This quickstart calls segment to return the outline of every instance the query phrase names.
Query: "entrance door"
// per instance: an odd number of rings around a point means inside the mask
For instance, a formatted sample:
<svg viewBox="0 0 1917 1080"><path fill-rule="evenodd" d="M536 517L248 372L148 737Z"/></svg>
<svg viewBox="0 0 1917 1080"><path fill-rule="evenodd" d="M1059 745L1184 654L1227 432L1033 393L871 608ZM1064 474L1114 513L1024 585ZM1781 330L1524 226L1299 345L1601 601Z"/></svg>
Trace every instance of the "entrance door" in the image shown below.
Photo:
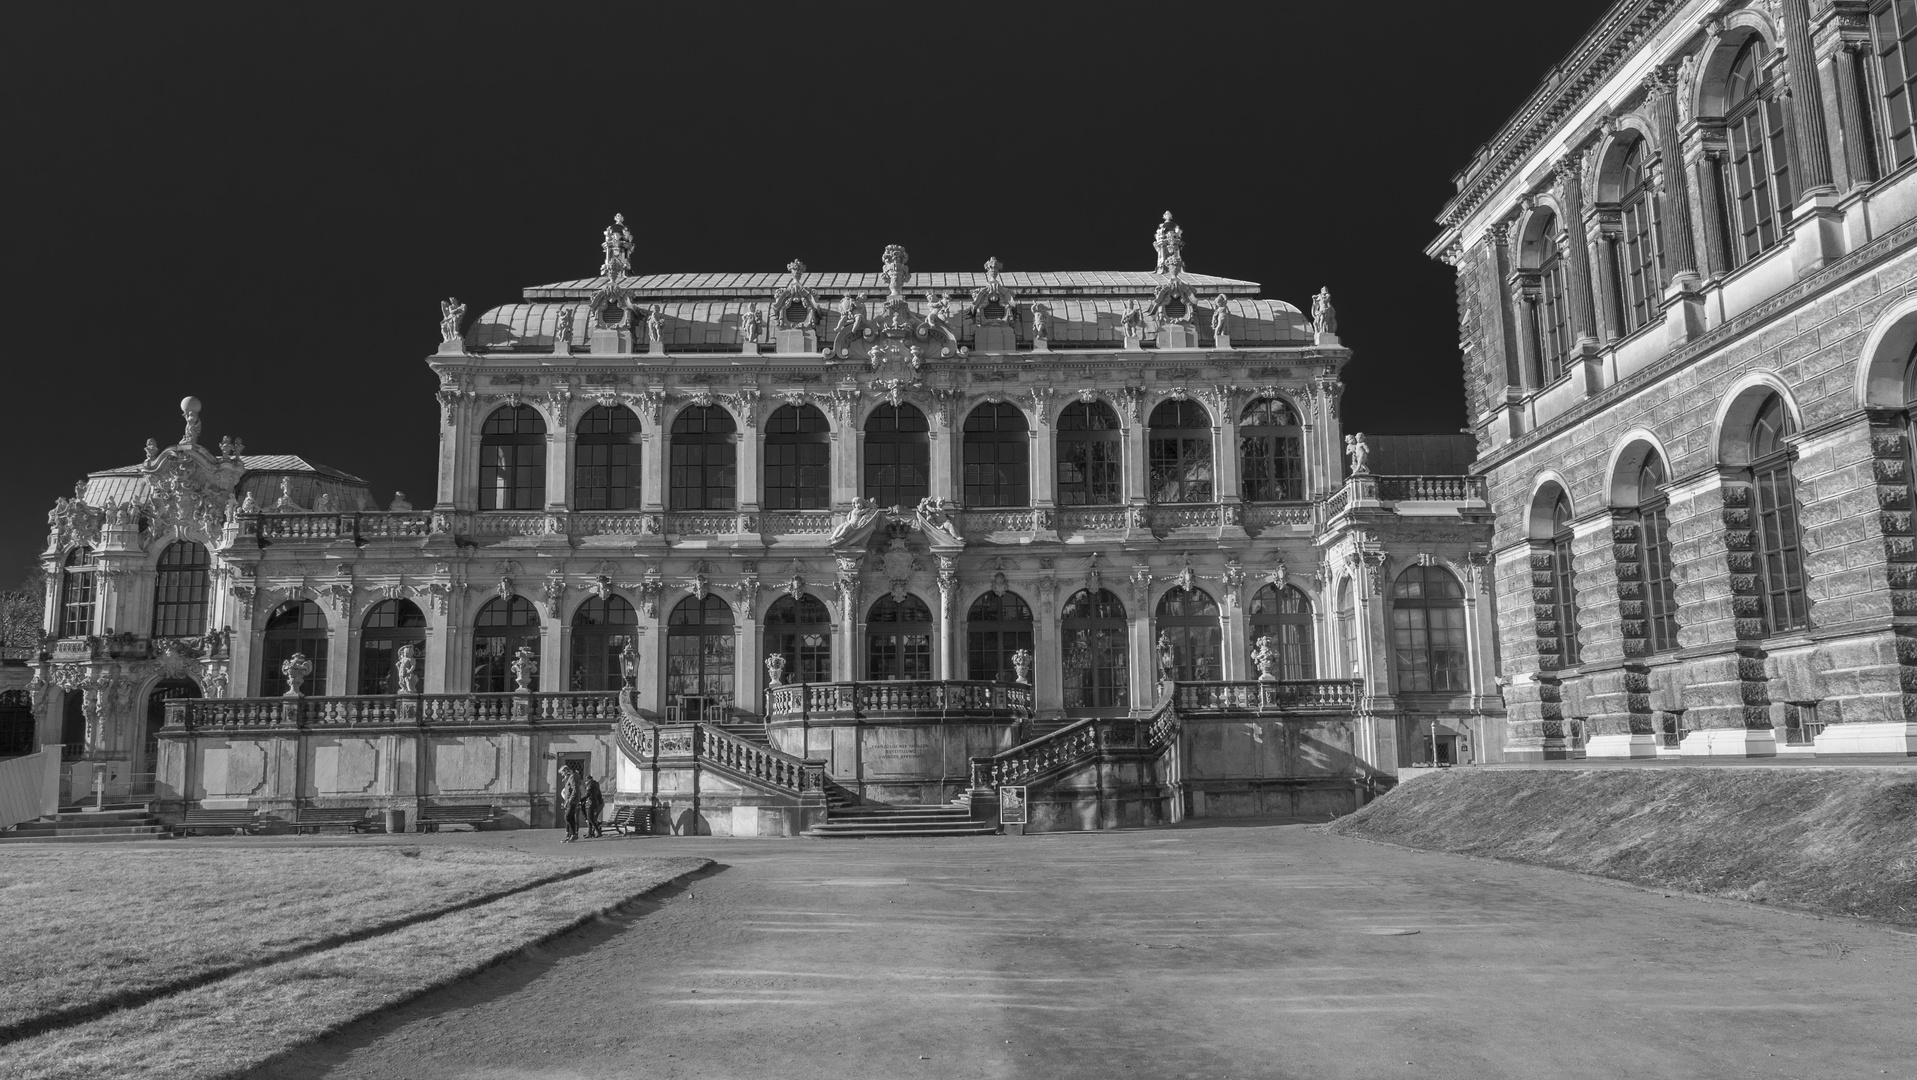
<svg viewBox="0 0 1917 1080"><path fill-rule="evenodd" d="M587 753L558 754L556 769L553 782L553 793L554 819L555 827L564 828L565 812L561 795L564 769L569 765L573 767L578 778L578 783L582 786L591 766L591 755Z"/></svg>

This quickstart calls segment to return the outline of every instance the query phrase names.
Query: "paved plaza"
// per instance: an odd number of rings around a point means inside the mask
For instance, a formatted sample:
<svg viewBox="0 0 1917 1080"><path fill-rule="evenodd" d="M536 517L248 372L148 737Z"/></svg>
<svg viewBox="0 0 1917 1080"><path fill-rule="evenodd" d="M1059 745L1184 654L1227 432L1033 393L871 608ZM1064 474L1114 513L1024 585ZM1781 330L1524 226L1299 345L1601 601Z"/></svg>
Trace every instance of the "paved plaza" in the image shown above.
<svg viewBox="0 0 1917 1080"><path fill-rule="evenodd" d="M1335 837L1303 824L1256 823L1113 833L890 841L663 839L593 841L572 851L711 856L721 867L686 886L451 989L352 1028L258 1074L278 1078L632 1078L1101 1077L1673 1077L1908 1077L1917 1047L1908 1007L1917 936L1889 928L1677 896L1528 867L1408 851ZM555 831L421 838L428 842L559 850Z"/></svg>

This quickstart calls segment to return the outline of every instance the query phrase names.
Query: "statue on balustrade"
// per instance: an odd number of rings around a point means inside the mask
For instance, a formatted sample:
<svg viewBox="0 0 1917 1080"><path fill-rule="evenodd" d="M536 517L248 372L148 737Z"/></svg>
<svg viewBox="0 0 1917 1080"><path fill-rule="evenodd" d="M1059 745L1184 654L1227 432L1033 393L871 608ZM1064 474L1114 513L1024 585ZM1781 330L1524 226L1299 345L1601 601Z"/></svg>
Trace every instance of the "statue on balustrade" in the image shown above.
<svg viewBox="0 0 1917 1080"><path fill-rule="evenodd" d="M313 663L302 653L295 653L281 664L281 672L288 687L281 696L293 698L303 697L302 685L313 670Z"/></svg>
<svg viewBox="0 0 1917 1080"><path fill-rule="evenodd" d="M786 658L782 653L774 653L768 654L764 661L767 673L768 686L775 687L784 685L784 674L787 664Z"/></svg>
<svg viewBox="0 0 1917 1080"><path fill-rule="evenodd" d="M1352 475L1363 475L1369 473L1368 460L1369 450L1364 433L1354 433L1346 436L1344 441L1346 452L1350 460L1350 470Z"/></svg>
<svg viewBox="0 0 1917 1080"><path fill-rule="evenodd" d="M622 689L628 691L636 691L638 684L638 675L639 657L635 641L629 636L620 654Z"/></svg>
<svg viewBox="0 0 1917 1080"><path fill-rule="evenodd" d="M395 692L401 694L415 694L420 692L420 681L419 677L420 655L418 647L409 643L402 646L398 652L395 662Z"/></svg>
<svg viewBox="0 0 1917 1080"><path fill-rule="evenodd" d="M531 683L538 671L539 666L530 647L522 645L516 650L515 657L510 666L515 680L515 689L519 692L530 692L532 688Z"/></svg>
<svg viewBox="0 0 1917 1080"><path fill-rule="evenodd" d="M862 545L866 541L884 513L875 498L855 497L847 515L828 537L828 547L838 549Z"/></svg>
<svg viewBox="0 0 1917 1080"><path fill-rule="evenodd" d="M1156 642L1160 681L1166 683L1173 682L1176 669L1176 651L1168 632L1161 631Z"/></svg>
<svg viewBox="0 0 1917 1080"><path fill-rule="evenodd" d="M459 342L462 337L460 325L467 307L452 297L440 303L442 316L441 323L442 342Z"/></svg>
<svg viewBox="0 0 1917 1080"><path fill-rule="evenodd" d="M1268 634L1257 639L1251 657L1258 670L1259 682L1277 682L1277 677L1273 674L1273 670L1279 659Z"/></svg>
<svg viewBox="0 0 1917 1080"><path fill-rule="evenodd" d="M1016 675L1016 681L1021 684L1031 685L1030 675L1033 657L1030 651L1022 648L1015 651L1011 658Z"/></svg>

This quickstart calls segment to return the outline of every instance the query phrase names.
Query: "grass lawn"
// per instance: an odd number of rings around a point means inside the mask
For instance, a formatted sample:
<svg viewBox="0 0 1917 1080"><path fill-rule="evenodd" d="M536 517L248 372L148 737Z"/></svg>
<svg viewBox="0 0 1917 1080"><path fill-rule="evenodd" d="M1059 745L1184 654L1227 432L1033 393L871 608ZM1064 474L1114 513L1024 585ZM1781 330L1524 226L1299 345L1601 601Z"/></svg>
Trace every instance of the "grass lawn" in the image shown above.
<svg viewBox="0 0 1917 1080"><path fill-rule="evenodd" d="M403 847L272 849L230 847L187 849L172 845L111 845L0 852L0 945L7 977L0 981L0 1040L30 1031L40 1022L97 1011L178 983L258 963L346 935L355 934L577 870L579 864L505 852Z"/></svg>
<svg viewBox="0 0 1917 1080"><path fill-rule="evenodd" d="M1903 923L1917 923L1917 770L1902 768L1641 767L1451 770L1402 785L1382 799L1328 826L1331 832L1418 848L1487 856L1626 880L1637 884Z"/></svg>

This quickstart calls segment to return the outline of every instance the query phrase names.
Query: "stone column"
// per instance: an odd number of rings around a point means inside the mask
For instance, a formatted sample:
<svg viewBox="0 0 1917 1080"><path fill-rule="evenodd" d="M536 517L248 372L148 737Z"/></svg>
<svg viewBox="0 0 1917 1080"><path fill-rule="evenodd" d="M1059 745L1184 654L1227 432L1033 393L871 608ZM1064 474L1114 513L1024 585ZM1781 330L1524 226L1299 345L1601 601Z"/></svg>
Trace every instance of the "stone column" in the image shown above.
<svg viewBox="0 0 1917 1080"><path fill-rule="evenodd" d="M956 501L958 486L956 481L961 435L942 413L935 413L929 435L929 495L936 499Z"/></svg>
<svg viewBox="0 0 1917 1080"><path fill-rule="evenodd" d="M1508 281L1519 301L1520 323L1518 336L1519 384L1529 391L1542 386L1543 377L1542 359L1539 354L1540 338L1538 309L1542 298L1540 280L1534 272L1518 271Z"/></svg>
<svg viewBox="0 0 1917 1080"><path fill-rule="evenodd" d="M961 679L960 668L956 660L958 631L958 591L960 583L956 559L950 556L936 556L938 563L937 581L939 597L938 645L936 652L935 678L945 680Z"/></svg>
<svg viewBox="0 0 1917 1080"><path fill-rule="evenodd" d="M1127 605L1129 647L1131 671L1130 684L1131 710L1134 715L1142 715L1156 707L1158 674L1155 644L1152 633L1153 623L1148 602L1136 602Z"/></svg>
<svg viewBox="0 0 1917 1080"><path fill-rule="evenodd" d="M340 696L352 693L357 689L349 680L357 672L359 631L351 625L352 605L348 599L337 620L330 619L327 632L329 659L325 686L310 688L309 693L331 696Z"/></svg>
<svg viewBox="0 0 1917 1080"><path fill-rule="evenodd" d="M765 716L763 687L765 650L762 643L762 627L757 611L758 607L756 589L740 589L740 599L735 620L735 706L764 720Z"/></svg>
<svg viewBox="0 0 1917 1080"><path fill-rule="evenodd" d="M1656 181L1660 202L1665 278L1661 285L1671 285L1684 275L1696 276L1698 270L1691 207L1685 176L1683 146L1680 138L1674 74L1670 68L1657 68L1646 78L1645 83L1658 134L1658 164Z"/></svg>
<svg viewBox="0 0 1917 1080"><path fill-rule="evenodd" d="M1226 681L1257 679L1257 672L1250 665L1247 615L1237 590L1227 585L1221 589L1221 678Z"/></svg>
<svg viewBox="0 0 1917 1080"><path fill-rule="evenodd" d="M444 603L438 597L427 597L420 603L426 621L421 652L420 685L424 693L439 694L448 692L448 673L454 640L453 629L447 617Z"/></svg>
<svg viewBox="0 0 1917 1080"><path fill-rule="evenodd" d="M1592 270L1596 276L1596 295L1599 311L1598 324L1606 340L1615 342L1627 334L1627 325L1622 319L1624 304L1620 289L1619 256L1618 249L1622 236L1622 223L1618 210L1591 210L1587 216L1587 226L1594 240L1590 253Z"/></svg>
<svg viewBox="0 0 1917 1080"><path fill-rule="evenodd" d="M1719 162L1723 153L1721 129L1708 134L1693 124L1686 142L1686 160L1690 170L1704 247L1698 268L1703 275L1716 277L1726 274L1734 267L1727 259L1730 247L1721 210L1724 203Z"/></svg>
<svg viewBox="0 0 1917 1080"><path fill-rule="evenodd" d="M1214 408L1213 441L1215 484L1214 499L1222 504L1235 507L1242 499L1241 463L1238 452L1238 418L1234 400L1230 395L1220 394L1213 397Z"/></svg>
<svg viewBox="0 0 1917 1080"><path fill-rule="evenodd" d="M1582 189L1582 174L1589 156L1588 150L1578 149L1566 154L1557 164L1557 195L1563 210L1561 222L1572 257L1565 258L1571 292L1571 311L1572 333L1576 339L1597 338L1600 332L1595 313L1595 303L1589 261L1579 254L1588 251L1589 242L1584 223L1585 198Z"/></svg>
<svg viewBox="0 0 1917 1080"><path fill-rule="evenodd" d="M466 399L457 390L443 389L439 392L441 422L439 434L439 445L436 510L452 510L460 498L460 479L470 472L476 477L476 471L468 460L468 441L464 434L464 423L471 411Z"/></svg>
<svg viewBox="0 0 1917 1080"><path fill-rule="evenodd" d="M1877 179L1876 150L1865 127L1866 103L1872 100L1867 83L1860 79L1860 65L1871 62L1872 49L1868 41L1846 40L1837 43L1825 64L1825 70L1837 100L1846 187L1852 190L1869 185Z"/></svg>
<svg viewBox="0 0 1917 1080"><path fill-rule="evenodd" d="M641 432L641 507L645 512L658 513L665 509L667 494L666 483L667 465L670 454L670 436L661 428L661 409L643 410Z"/></svg>
<svg viewBox="0 0 1917 1080"><path fill-rule="evenodd" d="M1135 505L1146 503L1149 499L1148 472L1148 432L1143 420L1142 390L1120 405L1124 439L1126 501Z"/></svg>
<svg viewBox="0 0 1917 1080"><path fill-rule="evenodd" d="M862 639L861 633L860 590L856 565L848 569L842 563L837 584L841 609L841 640L843 656L840 681L858 681L862 676L863 657L861 653Z"/></svg>
<svg viewBox="0 0 1917 1080"><path fill-rule="evenodd" d="M569 504L575 455L576 441L568 413L569 402L561 401L553 405L553 423L547 432L548 448L546 465L545 506L548 511L564 511Z"/></svg>
<svg viewBox="0 0 1917 1080"><path fill-rule="evenodd" d="M1785 64L1788 74L1790 103L1796 136L1794 140L1796 176L1800 177L1798 199L1821 194L1835 194L1829 157L1824 112L1809 24L1808 0L1780 0L1785 44Z"/></svg>
<svg viewBox="0 0 1917 1080"><path fill-rule="evenodd" d="M1034 660L1031 678L1035 696L1035 707L1042 716L1056 715L1062 708L1062 640L1059 625L1059 588L1056 579L1047 577L1038 582L1034 627Z"/></svg>
<svg viewBox="0 0 1917 1080"><path fill-rule="evenodd" d="M762 432L755 424L731 435L735 450L737 489L737 507L741 514L758 513L763 505L763 474L762 469L764 450Z"/></svg>
<svg viewBox="0 0 1917 1080"><path fill-rule="evenodd" d="M1041 413L1037 424L1032 428L1029 461L1031 484L1032 504L1035 509L1050 509L1056 506L1056 446L1055 431L1050 414Z"/></svg>

